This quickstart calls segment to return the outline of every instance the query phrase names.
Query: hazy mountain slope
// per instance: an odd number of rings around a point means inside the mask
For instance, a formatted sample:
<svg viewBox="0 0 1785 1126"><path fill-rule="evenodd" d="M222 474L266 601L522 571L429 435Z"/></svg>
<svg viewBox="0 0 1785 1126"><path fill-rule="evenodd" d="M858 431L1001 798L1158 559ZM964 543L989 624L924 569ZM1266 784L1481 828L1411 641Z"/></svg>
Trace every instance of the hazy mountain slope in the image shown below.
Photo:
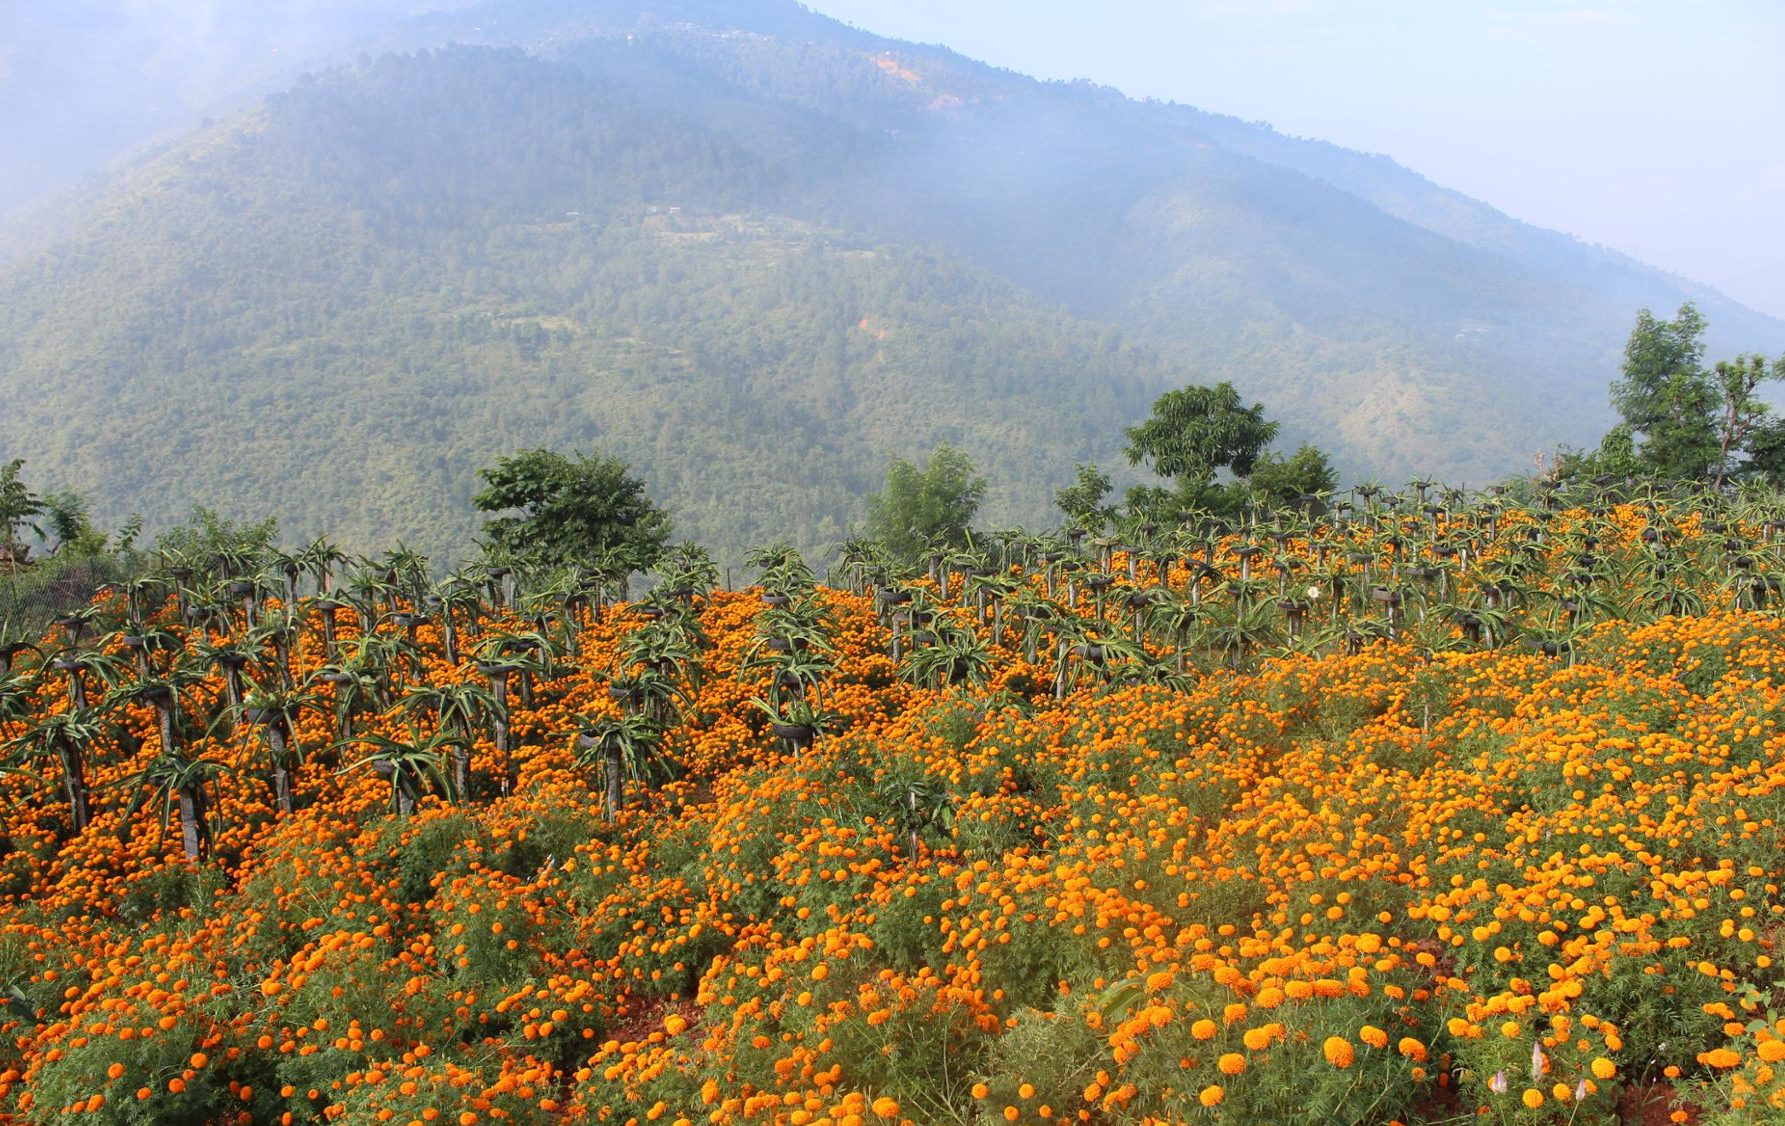
<svg viewBox="0 0 1785 1126"><path fill-rule="evenodd" d="M0 6L0 214L92 175L119 156L197 125L203 115L232 111L309 68L342 62L368 33L427 9L463 5L462 0L22 0Z"/></svg>
<svg viewBox="0 0 1785 1126"><path fill-rule="evenodd" d="M1158 107L1158 112L1202 132L1221 147L1331 183L1390 214L1462 243L1499 253L1598 291L1603 299L1626 305L1652 299L1658 284L1671 286L1700 305L1729 351L1752 346L1755 340L1780 340L1781 322L1734 302L1709 287L1662 272L1608 248L1588 245L1574 238L1518 221L1482 202L1435 184L1384 155L1359 153L1322 141L1287 137L1264 126L1177 105Z"/></svg>
<svg viewBox="0 0 1785 1126"><path fill-rule="evenodd" d="M137 507L165 520L195 501L241 513L280 511L291 534L328 528L367 548L395 537L450 558L470 545L475 468L521 444L603 449L638 464L676 514L680 531L729 552L788 533L817 548L843 537L893 450L915 457L941 437L973 450L994 480L989 519L1039 521L1076 460L1115 456L1121 431L1173 377L1105 329L1081 324L954 260L740 209L772 179L748 152L690 128L674 129L579 74L513 55L466 51L419 59L391 59L308 86L141 169L120 187L110 214L0 289L0 447L95 496L108 519ZM547 140L521 126L548 117L564 126Z"/></svg>
<svg viewBox="0 0 1785 1126"><path fill-rule="evenodd" d="M886 236L938 242L1080 314L1120 324L1203 378L1229 378L1273 404L1296 433L1327 439L1349 472L1396 476L1425 471L1478 481L1529 466L1535 453L1558 442L1590 443L1612 420L1605 393L1635 309L1698 300L1712 318L1715 349L1785 348L1785 326L1618 255L1518 223L1384 161L1179 107L1136 103L1089 84L1044 84L968 61L949 51L866 37L852 30L819 40L760 33L786 10L744 8L727 33L689 21L700 9L605 5L606 17L551 35L555 4L499 5L534 17L525 40L671 108L724 117L729 135L750 135L767 118L791 121L769 150L805 164L800 197L778 196L774 205ZM487 5L454 18L478 20L499 6Z"/></svg>
<svg viewBox="0 0 1785 1126"><path fill-rule="evenodd" d="M1785 327L1624 258L1519 224L1385 161L1084 84L1043 84L936 49L879 39L781 2L503 0L397 22L359 42L402 46L472 39L517 46L371 58L300 82L259 109L171 145L20 242L33 252L0 271L0 455L28 457L38 478L87 490L111 518L137 508L166 520L196 501L247 514L283 510L294 533L332 527L369 544L396 535L451 556L468 545L474 468L522 443L599 447L635 462L683 517L683 530L731 551L793 525L810 547L840 537L893 452L916 454L947 438L978 457L994 483L990 519L1038 522L1076 459L1120 460L1121 432L1168 385L1229 377L1356 475L1490 481L1561 441L1590 442L1610 420L1605 391L1636 309L1702 299L1726 348L1785 349Z"/></svg>
<svg viewBox="0 0 1785 1126"><path fill-rule="evenodd" d="M1203 378L1230 378L1271 403L1297 432L1330 441L1349 471L1394 476L1427 471L1479 481L1528 466L1535 452L1561 441L1588 443L1611 421L1605 393L1635 309L1698 299L1714 321L1713 344L1724 349L1785 347L1785 326L1616 255L1514 221L1385 162L1179 107L1139 104L1086 84L1041 84L935 49L846 34L817 40L711 30L669 20L626 25L622 14L602 36L557 46L554 56L623 82L665 106L745 108L726 123L732 136L793 108L804 147L806 200L777 199L844 225L941 243L1081 314L1123 325ZM828 137L827 159L811 161L817 136Z"/></svg>

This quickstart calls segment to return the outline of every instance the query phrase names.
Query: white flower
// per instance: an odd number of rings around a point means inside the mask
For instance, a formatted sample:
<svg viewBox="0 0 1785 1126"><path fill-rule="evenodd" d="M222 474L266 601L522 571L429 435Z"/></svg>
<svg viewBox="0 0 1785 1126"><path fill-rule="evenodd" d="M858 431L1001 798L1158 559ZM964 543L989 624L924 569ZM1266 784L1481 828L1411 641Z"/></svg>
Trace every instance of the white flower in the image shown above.
<svg viewBox="0 0 1785 1126"><path fill-rule="evenodd" d="M1545 1057L1539 1042L1534 1040L1531 1059L1531 1074L1534 1082L1541 1081L1545 1067Z"/></svg>
<svg viewBox="0 0 1785 1126"><path fill-rule="evenodd" d="M1508 1082L1503 1069L1496 1072L1489 1081L1488 1085L1491 1091L1497 1094L1502 1094L1506 1092L1508 1088Z"/></svg>

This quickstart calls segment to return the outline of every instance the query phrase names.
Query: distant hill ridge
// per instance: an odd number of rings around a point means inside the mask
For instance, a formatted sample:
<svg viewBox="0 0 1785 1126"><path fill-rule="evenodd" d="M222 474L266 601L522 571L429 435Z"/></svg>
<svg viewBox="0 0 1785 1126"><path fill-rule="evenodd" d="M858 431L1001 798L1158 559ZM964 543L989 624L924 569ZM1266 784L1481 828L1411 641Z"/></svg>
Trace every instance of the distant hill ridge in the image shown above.
<svg viewBox="0 0 1785 1126"><path fill-rule="evenodd" d="M1396 479L1420 472L1478 484L1529 465L1545 446L1592 441L1610 420L1605 391L1637 306L1699 301L1720 351L1785 349L1785 325L1618 255L1522 224L1386 161L1180 106L1136 102L1090 84L1040 83L945 51L873 37L788 3L580 3L516 0L401 21L354 43L368 52L141 160L63 212L58 232L0 269L0 453L28 458L34 479L83 489L111 519L136 509L165 522L195 502L242 514L279 512L292 536L329 528L365 547L394 538L449 558L471 549L475 468L520 445L600 448L637 464L688 534L730 553L786 533L819 550L846 534L892 453L917 457L941 439L968 449L992 481L987 520L1041 524L1077 460L1120 463L1121 432L1167 387L1230 378L1300 436L1329 447L1348 473Z"/></svg>

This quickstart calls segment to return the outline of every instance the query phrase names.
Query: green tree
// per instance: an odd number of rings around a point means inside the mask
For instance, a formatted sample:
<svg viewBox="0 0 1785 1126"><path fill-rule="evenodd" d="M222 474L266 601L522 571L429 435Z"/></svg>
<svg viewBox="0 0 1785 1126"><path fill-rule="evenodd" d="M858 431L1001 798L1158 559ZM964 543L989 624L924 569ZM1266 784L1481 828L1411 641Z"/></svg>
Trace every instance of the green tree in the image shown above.
<svg viewBox="0 0 1785 1126"><path fill-rule="evenodd" d="M1216 481L1223 471L1238 479L1248 478L1279 430L1279 423L1266 419L1262 403L1245 406L1236 389L1225 380L1213 387L1191 386L1168 392L1155 401L1151 416L1141 424L1125 429L1129 442L1126 453L1132 464L1146 463L1153 472L1173 482L1171 489L1143 485L1129 490L1129 507L1138 514L1163 523L1179 521L1195 510L1231 515L1244 505L1245 489L1232 489Z"/></svg>
<svg viewBox="0 0 1785 1126"><path fill-rule="evenodd" d="M106 537L92 526L87 499L74 490L62 490L45 495L42 499L45 528L55 539L55 553L60 554L95 555L105 550Z"/></svg>
<svg viewBox="0 0 1785 1126"><path fill-rule="evenodd" d="M1261 402L1245 408L1235 387L1224 381L1214 387L1191 386L1168 392L1155 401L1151 417L1139 425L1125 429L1130 443L1126 452L1132 464L1146 463L1157 475L1182 482L1211 483L1220 469L1227 469L1237 476L1245 476L1278 431L1279 423L1265 419Z"/></svg>
<svg viewBox="0 0 1785 1126"><path fill-rule="evenodd" d="M1750 435L1747 444L1748 459L1744 468L1747 474L1775 488L1785 487L1785 418L1771 416L1756 426ZM1785 366L1785 360L1780 360L1781 366Z"/></svg>
<svg viewBox="0 0 1785 1126"><path fill-rule="evenodd" d="M1732 465L1732 458L1745 450L1753 461L1752 440L1768 419L1769 407L1757 398L1757 391L1761 383L1785 379L1785 357L1778 360L1769 368L1764 358L1757 355L1742 355L1731 361L1720 361L1715 365L1714 378L1718 395L1717 426L1719 438L1715 484L1720 489L1726 477L1745 472L1749 467Z"/></svg>
<svg viewBox="0 0 1785 1126"><path fill-rule="evenodd" d="M1716 414L1721 396L1715 377L1703 367L1705 319L1690 302L1680 307L1673 321L1659 320L1646 308L1641 310L1626 346L1621 379L1612 385L1610 397L1637 445L1636 456L1642 473L1668 480L1704 480L1719 459L1720 437Z"/></svg>
<svg viewBox="0 0 1785 1126"><path fill-rule="evenodd" d="M278 537L278 519L270 516L256 522L229 518L201 505L194 505L185 523L169 529L156 537L154 550L161 555L205 563L219 557L248 561L257 559L269 552Z"/></svg>
<svg viewBox="0 0 1785 1126"><path fill-rule="evenodd" d="M15 459L0 468L0 557L19 562L24 560L28 550L18 539L20 531L28 529L41 535L40 530L30 521L43 512L43 501L26 486L19 476L24 459Z"/></svg>
<svg viewBox="0 0 1785 1126"><path fill-rule="evenodd" d="M970 525L986 490L986 479L977 475L973 461L962 451L941 442L923 468L896 456L889 466L883 491L868 497L868 531L899 563L915 564L926 550L934 546L963 547L968 543Z"/></svg>
<svg viewBox="0 0 1785 1126"><path fill-rule="evenodd" d="M1104 502L1113 488L1111 478L1094 464L1078 464L1075 483L1056 492L1055 503L1073 526L1082 528L1092 533L1100 534L1116 515L1115 507Z"/></svg>
<svg viewBox="0 0 1785 1126"><path fill-rule="evenodd" d="M484 522L485 545L494 559L529 566L555 566L591 563L608 555L634 572L650 569L662 555L671 533L671 520L647 495L644 483L632 475L624 463L611 457L578 454L573 458L550 450L534 449L501 458L478 474L489 486L472 500L479 512L506 513Z"/></svg>
<svg viewBox="0 0 1785 1126"><path fill-rule="evenodd" d="M1245 488L1250 498L1265 508L1272 509L1296 506L1304 496L1320 496L1331 493L1338 487L1338 477L1324 451L1305 442L1288 458L1269 450L1259 457L1245 481Z"/></svg>
<svg viewBox="0 0 1785 1126"><path fill-rule="evenodd" d="M1769 364L1762 356L1742 355L1707 369L1703 362L1705 319L1690 302L1680 307L1673 321L1658 320L1648 309L1641 309L1626 345L1622 378L1611 385L1611 398L1622 419L1591 452L1565 453L1558 467L1558 476L1592 475L1643 476L1661 480L1707 481L1720 488L1731 479L1759 477L1777 483L1785 473L1785 432L1757 395L1762 384L1785 379L1785 358Z"/></svg>
<svg viewBox="0 0 1785 1126"><path fill-rule="evenodd" d="M1638 476L1647 471L1636 449L1635 437L1629 424L1621 422L1612 427L1603 437L1595 450L1581 451L1564 448L1558 452L1554 476L1558 479L1607 475L1621 478Z"/></svg>

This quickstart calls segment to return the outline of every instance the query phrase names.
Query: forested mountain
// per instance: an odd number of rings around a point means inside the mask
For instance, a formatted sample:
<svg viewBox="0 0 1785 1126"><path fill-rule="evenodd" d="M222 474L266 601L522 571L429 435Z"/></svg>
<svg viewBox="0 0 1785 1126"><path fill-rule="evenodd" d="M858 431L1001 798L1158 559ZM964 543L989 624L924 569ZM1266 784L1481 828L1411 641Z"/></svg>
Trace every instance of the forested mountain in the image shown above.
<svg viewBox="0 0 1785 1126"><path fill-rule="evenodd" d="M354 543L396 537L448 557L470 545L475 468L521 443L601 449L638 464L674 509L681 533L732 549L792 530L814 546L842 538L892 450L915 456L941 438L977 452L994 479L989 515L1033 520L1077 459L1111 456L1121 431L1175 375L1107 329L1077 321L956 259L747 210L784 175L732 139L692 126L661 129L662 116L588 75L509 52L463 50L415 58L390 57L275 98L251 123L231 122L136 170L102 218L16 277L0 302L0 430L6 447L91 489L111 518L137 506L165 518L197 500L228 510L290 512L288 532L332 527Z"/></svg>
<svg viewBox="0 0 1785 1126"><path fill-rule="evenodd" d="M103 516L175 517L194 501L240 513L288 512L292 535L328 526L369 545L395 537L450 558L470 548L473 472L498 452L526 445L598 448L636 463L689 534L732 552L795 521L807 548L842 537L892 454L919 455L940 439L965 447L991 478L990 520L1040 522L1076 460L1118 461L1122 431L1168 386L1227 378L1266 403L1291 437L1316 436L1351 474L1430 473L1477 483L1528 466L1543 447L1594 439L1609 419L1605 390L1636 307L1699 300L1723 349L1785 348L1785 326L1605 251L1519 224L1385 161L1081 84L1042 84L931 48L878 39L786 3L504 1L399 22L356 42L377 49L137 162L101 191L62 206L56 238L18 225L15 241L38 244L0 272L0 453L27 458L37 479L89 491Z"/></svg>

